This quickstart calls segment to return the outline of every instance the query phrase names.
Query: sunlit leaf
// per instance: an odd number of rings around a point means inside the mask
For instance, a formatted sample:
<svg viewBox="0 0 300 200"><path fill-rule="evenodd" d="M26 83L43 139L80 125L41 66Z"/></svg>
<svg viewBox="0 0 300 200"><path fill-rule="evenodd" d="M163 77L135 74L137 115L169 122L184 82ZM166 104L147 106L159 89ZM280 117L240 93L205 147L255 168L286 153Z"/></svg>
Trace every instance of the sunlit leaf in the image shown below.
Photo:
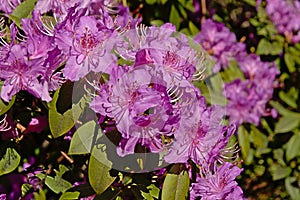
<svg viewBox="0 0 300 200"><path fill-rule="evenodd" d="M297 117L295 116L299 116L300 118L300 113L296 113L292 111L289 110L280 104L279 102L275 101L270 101L269 103L282 115L291 115Z"/></svg>
<svg viewBox="0 0 300 200"><path fill-rule="evenodd" d="M33 194L34 196L34 200L46 200L46 195L44 190L40 189L38 192L34 192Z"/></svg>
<svg viewBox="0 0 300 200"><path fill-rule="evenodd" d="M271 172L273 181L279 180L289 176L291 174L292 170L290 167L283 167L278 164L275 163L271 166L270 171Z"/></svg>
<svg viewBox="0 0 300 200"><path fill-rule="evenodd" d="M280 118L278 122L275 126L275 133L283 133L291 131L299 126L300 122L300 115L295 115L289 114L291 115L285 115Z"/></svg>
<svg viewBox="0 0 300 200"><path fill-rule="evenodd" d="M94 121L89 121L78 128L72 137L69 149L69 154L85 154L92 153L89 151L91 151L93 140L95 134L96 122ZM100 128L99 131L101 131Z"/></svg>
<svg viewBox="0 0 300 200"><path fill-rule="evenodd" d="M62 178L62 175L69 170L66 166L62 165L59 165L59 171L55 170L56 176L54 177L48 176L50 175L45 175L41 173L36 175L36 176L42 180L44 180L46 185L54 192L57 194L61 193L65 193L64 192L72 187L72 184L66 180Z"/></svg>
<svg viewBox="0 0 300 200"><path fill-rule="evenodd" d="M190 181L188 173L186 171L182 171L179 175L175 174L167 174L163 185L162 192L162 200L184 200L186 199L188 194Z"/></svg>
<svg viewBox="0 0 300 200"><path fill-rule="evenodd" d="M259 55L278 55L283 51L282 46L280 43L276 42L272 42L272 43L267 40L263 38L264 39L261 39L258 45L256 52Z"/></svg>
<svg viewBox="0 0 300 200"><path fill-rule="evenodd" d="M11 19L19 26L20 26L20 23L21 19L26 18L30 16L32 11L33 11L35 4L37 0L25 0L15 8L13 12L10 16Z"/></svg>
<svg viewBox="0 0 300 200"><path fill-rule="evenodd" d="M145 0L147 4L152 5L156 3L158 1L156 0Z"/></svg>
<svg viewBox="0 0 300 200"><path fill-rule="evenodd" d="M11 148L7 148L6 151L6 152L2 158L1 157L0 164L0 176L4 174L7 174L15 170L18 166L20 162L21 158L20 156L15 149Z"/></svg>
<svg viewBox="0 0 300 200"><path fill-rule="evenodd" d="M297 156L299 156L300 154L300 133L299 131L293 135L287 143L286 150L286 157L287 161L289 161Z"/></svg>
<svg viewBox="0 0 300 200"><path fill-rule="evenodd" d="M174 5L172 5L170 13L169 21L174 25L175 25L177 30L178 30L180 25L181 19L179 14L178 11Z"/></svg>
<svg viewBox="0 0 300 200"><path fill-rule="evenodd" d="M80 194L80 193L76 191L77 192L67 192L63 193L59 199L60 200L65 200L80 199L78 198Z"/></svg>
<svg viewBox="0 0 300 200"><path fill-rule="evenodd" d="M285 180L285 186L288 193L291 197L292 200L299 200L300 198L300 189L297 187L293 186L293 184L297 179L297 177L287 177Z"/></svg>
<svg viewBox="0 0 300 200"><path fill-rule="evenodd" d="M280 99L282 100L287 104L293 108L295 108L296 110L297 106L298 106L296 101L298 100L294 98L288 94L287 95L284 91L280 91L279 94Z"/></svg>
<svg viewBox="0 0 300 200"><path fill-rule="evenodd" d="M195 26L193 22L189 21L189 29L192 35L197 35L195 34L199 33L199 29Z"/></svg>
<svg viewBox="0 0 300 200"><path fill-rule="evenodd" d="M238 139L239 145L241 149L242 156L245 160L249 157L250 145L250 138L249 134L246 129L242 126L240 126L238 130Z"/></svg>
<svg viewBox="0 0 300 200"><path fill-rule="evenodd" d="M75 124L75 123L78 119L82 113L84 108L85 100L83 97L77 104L73 104L71 109L68 110L62 114L60 114L57 110L56 104L59 96L60 91L60 87L55 93L52 100L49 104L49 124L52 135L56 138L63 135L71 129Z"/></svg>
<svg viewBox="0 0 300 200"><path fill-rule="evenodd" d="M93 148L89 163L88 174L89 180L92 187L98 195L102 193L113 183L116 178L117 177L112 177L109 172L110 171L112 166L112 162L107 159L106 149L106 145L102 144L98 144Z"/></svg>
<svg viewBox="0 0 300 200"><path fill-rule="evenodd" d="M294 56L291 54L289 53L291 52L286 52L284 55L284 60L288 69L289 72L291 73L295 72L296 69L295 66Z"/></svg>
<svg viewBox="0 0 300 200"><path fill-rule="evenodd" d="M257 147L267 147L268 143L268 139L267 136L260 132L255 126L251 126L250 138L251 138L253 144Z"/></svg>

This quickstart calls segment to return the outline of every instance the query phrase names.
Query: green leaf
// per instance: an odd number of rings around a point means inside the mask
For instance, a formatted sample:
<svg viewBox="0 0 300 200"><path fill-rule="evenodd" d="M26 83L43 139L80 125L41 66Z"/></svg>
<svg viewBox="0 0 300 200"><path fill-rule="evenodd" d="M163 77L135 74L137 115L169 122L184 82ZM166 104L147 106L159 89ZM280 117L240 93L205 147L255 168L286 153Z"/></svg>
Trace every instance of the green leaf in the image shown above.
<svg viewBox="0 0 300 200"><path fill-rule="evenodd" d="M282 166L286 166L286 164L284 160L284 150L280 148L281 149L274 149L273 151L273 155L274 159L276 159L278 163Z"/></svg>
<svg viewBox="0 0 300 200"><path fill-rule="evenodd" d="M152 5L156 3L158 1L156 0L146 0L146 2L148 5Z"/></svg>
<svg viewBox="0 0 300 200"><path fill-rule="evenodd" d="M295 57L291 54L290 53L288 50L284 55L284 60L289 72L292 73L296 71L295 63L294 58Z"/></svg>
<svg viewBox="0 0 300 200"><path fill-rule="evenodd" d="M60 91L60 87L55 93L52 100L49 104L49 124L51 132L54 138L56 138L63 135L72 128L75 124L75 123L79 118L83 111L85 103L85 99L83 97L77 104L73 104L71 109L68 110L62 114L58 113L56 105L59 95Z"/></svg>
<svg viewBox="0 0 300 200"><path fill-rule="evenodd" d="M150 23L151 25L159 27L165 23L161 20L157 19L158 20L154 20L150 21Z"/></svg>
<svg viewBox="0 0 300 200"><path fill-rule="evenodd" d="M26 183L22 184L21 188L22 196L23 198L32 188L33 187L29 184Z"/></svg>
<svg viewBox="0 0 300 200"><path fill-rule="evenodd" d="M144 199L149 200L154 200L154 199L150 193L143 192L141 189L141 195L142 195Z"/></svg>
<svg viewBox="0 0 300 200"><path fill-rule="evenodd" d="M93 140L95 134L96 122L94 121L89 121L78 128L72 137L69 149L69 154L86 154L91 153L92 146ZM102 135L100 128L99 130L100 134Z"/></svg>
<svg viewBox="0 0 300 200"><path fill-rule="evenodd" d="M167 174L162 188L162 200L184 200L186 199L188 194L190 181L188 173L186 171L182 171L179 175L173 174Z"/></svg>
<svg viewBox="0 0 300 200"><path fill-rule="evenodd" d="M297 116L300 117L300 114L298 113L293 112L289 110L282 106L279 102L275 101L269 101L270 105L276 109L281 115L291 115L295 117Z"/></svg>
<svg viewBox="0 0 300 200"><path fill-rule="evenodd" d="M286 150L286 157L287 161L289 161L297 156L299 156L300 154L300 133L299 131L293 135L289 140L287 143Z"/></svg>
<svg viewBox="0 0 300 200"><path fill-rule="evenodd" d="M279 55L283 50L282 44L281 44L278 42L270 42L264 38L259 41L259 43L256 52L259 55Z"/></svg>
<svg viewBox="0 0 300 200"><path fill-rule="evenodd" d="M296 115L291 115L285 115L280 118L278 122L275 126L275 133L283 133L291 131L299 126L300 122L300 116L295 114Z"/></svg>
<svg viewBox="0 0 300 200"><path fill-rule="evenodd" d="M7 112L13 105L15 101L15 96L13 96L12 100L8 103L4 102L0 97L0 116ZM1 93L2 88L3 84L3 81L1 81L0 84L0 95Z"/></svg>
<svg viewBox="0 0 300 200"><path fill-rule="evenodd" d="M78 198L80 194L81 193L76 191L74 192L67 192L63 193L59 199L60 200L67 200L76 199L80 199Z"/></svg>
<svg viewBox="0 0 300 200"><path fill-rule="evenodd" d="M34 192L33 194L34 196L34 200L46 200L46 195L44 191L45 190L39 190L38 192Z"/></svg>
<svg viewBox="0 0 300 200"><path fill-rule="evenodd" d="M178 5L178 8L182 17L185 19L187 18L187 14L183 6L182 5Z"/></svg>
<svg viewBox="0 0 300 200"><path fill-rule="evenodd" d="M194 12L194 9L193 0L178 0L182 6L191 12Z"/></svg>
<svg viewBox="0 0 300 200"><path fill-rule="evenodd" d="M298 100L294 98L288 94L287 95L284 91L280 91L279 94L280 99L282 100L287 104L293 108L294 108L296 109L298 105L297 105L296 101Z"/></svg>
<svg viewBox="0 0 300 200"><path fill-rule="evenodd" d="M62 176L65 172L69 171L69 170L66 166L62 165L59 165L59 171L55 170L56 175L54 178L50 176L42 174L42 173L35 175L42 180L44 180L46 185L54 192L57 194L62 193L63 193L69 189L72 188L72 184L69 182L63 179Z"/></svg>
<svg viewBox="0 0 300 200"><path fill-rule="evenodd" d="M174 5L172 5L170 13L169 21L174 25L175 25L177 30L179 30L180 22L181 24L181 19L179 14L178 11Z"/></svg>
<svg viewBox="0 0 300 200"><path fill-rule="evenodd" d="M141 189L141 194L144 198L145 199L150 200L154 200L154 198L158 199L159 197L160 189L153 184L152 184L148 186L147 187L148 191L149 189L149 193L143 192Z"/></svg>
<svg viewBox="0 0 300 200"><path fill-rule="evenodd" d="M264 148L268 146L268 140L267 136L260 132L255 126L251 126L250 137L252 141L253 144L257 147L259 147Z"/></svg>
<svg viewBox="0 0 300 200"><path fill-rule="evenodd" d="M241 70L239 66L237 61L233 59L232 58L229 62L229 67L225 69L221 73L221 75L224 80L224 82L231 82L237 79L245 80L244 75L244 74Z"/></svg>
<svg viewBox="0 0 300 200"><path fill-rule="evenodd" d="M102 193L113 183L116 178L117 177L115 177L110 176L109 170L110 171L112 166L112 162L107 159L106 149L106 145L104 144L98 144L93 148L89 163L88 174L89 180L92 187L98 195Z"/></svg>
<svg viewBox="0 0 300 200"><path fill-rule="evenodd" d="M189 29L192 35L197 35L195 34L199 33L199 29L195 26L193 22L189 21Z"/></svg>
<svg viewBox="0 0 300 200"><path fill-rule="evenodd" d="M6 174L7 174L15 170L18 166L20 162L21 158L21 157L17 152L15 149L11 148L7 148L5 154L0 161L0 176Z"/></svg>
<svg viewBox="0 0 300 200"><path fill-rule="evenodd" d="M161 0L161 4L164 5L166 3L167 3L168 0Z"/></svg>
<svg viewBox="0 0 300 200"><path fill-rule="evenodd" d="M283 167L278 164L274 163L270 168L270 173L271 171L273 181L279 180L289 176L291 174L292 170L290 167Z"/></svg>
<svg viewBox="0 0 300 200"><path fill-rule="evenodd" d="M71 188L72 188L72 184L69 182L63 179L63 178L59 176L55 176L55 178L51 177L52 176L47 176L45 180L45 184L54 192L57 194L61 193L62 191L62 193Z"/></svg>
<svg viewBox="0 0 300 200"><path fill-rule="evenodd" d="M152 184L148 186L147 185L147 189L148 189L150 194L152 195L150 196L157 198L158 200L159 197L160 189L153 184Z"/></svg>
<svg viewBox="0 0 300 200"><path fill-rule="evenodd" d="M250 138L249 134L246 129L242 126L241 125L238 129L238 138L239 146L240 146L243 159L245 159L245 160L249 157L250 153Z"/></svg>
<svg viewBox="0 0 300 200"><path fill-rule="evenodd" d="M19 27L21 19L26 18L30 16L32 11L33 11L35 4L37 0L28 0L24 1L16 7L12 14L11 13L10 17Z"/></svg>
<svg viewBox="0 0 300 200"><path fill-rule="evenodd" d="M255 7L256 5L256 1L254 0L245 0L243 1L251 6Z"/></svg>
<svg viewBox="0 0 300 200"><path fill-rule="evenodd" d="M288 193L291 197L292 200L299 200L300 198L300 189L296 187L295 188L292 184L298 179L295 177L287 177L285 180L285 186Z"/></svg>

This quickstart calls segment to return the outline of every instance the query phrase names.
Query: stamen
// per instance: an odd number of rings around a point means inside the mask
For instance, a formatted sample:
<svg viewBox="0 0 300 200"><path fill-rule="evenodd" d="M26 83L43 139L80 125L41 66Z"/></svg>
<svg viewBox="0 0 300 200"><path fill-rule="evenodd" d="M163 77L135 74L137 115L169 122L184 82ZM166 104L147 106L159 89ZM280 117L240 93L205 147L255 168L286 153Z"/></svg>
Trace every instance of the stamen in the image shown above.
<svg viewBox="0 0 300 200"><path fill-rule="evenodd" d="M7 114L5 114L3 119L1 120L0 121L0 131L4 131L3 132L7 131L11 129L11 127L7 121L6 120Z"/></svg>

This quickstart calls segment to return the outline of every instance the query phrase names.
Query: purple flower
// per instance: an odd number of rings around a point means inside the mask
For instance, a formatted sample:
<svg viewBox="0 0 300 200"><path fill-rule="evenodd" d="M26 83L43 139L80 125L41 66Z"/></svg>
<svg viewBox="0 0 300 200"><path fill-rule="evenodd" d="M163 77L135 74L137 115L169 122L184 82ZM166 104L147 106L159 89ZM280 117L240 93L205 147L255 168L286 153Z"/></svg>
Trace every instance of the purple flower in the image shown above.
<svg viewBox="0 0 300 200"><path fill-rule="evenodd" d="M0 200L6 200L6 194L1 194L0 196Z"/></svg>
<svg viewBox="0 0 300 200"><path fill-rule="evenodd" d="M182 117L180 123L179 130L175 134L175 140L170 149L168 154L165 156L165 160L170 163L186 163L190 159L196 163L200 165L205 163L206 165L213 163L218 160L223 163L222 155L222 151L228 143L229 137L236 131L234 126L227 127L222 124L222 118L224 117L225 113L223 108L218 106L206 107L206 103L203 96L196 105L199 106L193 109L194 112L192 116L187 118Z"/></svg>
<svg viewBox="0 0 300 200"><path fill-rule="evenodd" d="M43 59L31 59L28 56L27 48L17 44L12 46L9 53L8 58L4 61L0 63L0 78L5 79L3 87L2 86L1 97L2 99L8 102L12 97L14 95L21 90L26 90L35 96L42 99L47 101L51 100L51 99L48 93L43 93L42 85L39 82L38 77L43 74L43 67L42 69Z"/></svg>
<svg viewBox="0 0 300 200"><path fill-rule="evenodd" d="M216 22L210 19L206 19L202 24L201 32L197 34L194 38L194 40L200 43L205 50L216 59L216 63L213 70L216 74L221 68L227 68L230 60L242 57L246 54L245 44L236 42L236 36L226 27L222 23Z"/></svg>
<svg viewBox="0 0 300 200"><path fill-rule="evenodd" d="M248 78L243 81L239 79L233 81L233 82L225 84L223 91L223 93L229 101L226 107L227 109L227 113L229 116L231 121L239 125L245 122L253 123L257 125L259 124L261 116L265 116L274 115L275 110L269 111L265 108L268 101L272 98L273 94L273 90L275 85L275 79L279 72L274 64L271 64L267 62L262 62L259 57L253 54L250 54L243 59L238 62L241 69L244 73L245 78Z"/></svg>
<svg viewBox="0 0 300 200"><path fill-rule="evenodd" d="M260 116L253 112L253 109L259 99L255 92L255 85L251 84L252 83L248 80L242 82L240 79L238 79L234 81L225 85L223 92L229 101L226 107L227 115L229 115L230 119L231 122L236 124L239 125L243 123L243 122L247 122L257 124L259 123Z"/></svg>
<svg viewBox="0 0 300 200"><path fill-rule="evenodd" d="M242 169L239 168L231 163L226 162L223 165L214 167L213 170L210 168L202 168L200 171L200 177L197 177L196 183L192 183L190 190L191 198L194 199L197 197L201 197L201 199L208 200L220 200L224 199L229 200L233 199L236 200L243 200L243 193L241 189L238 185L236 181L234 181L237 176L241 173Z"/></svg>
<svg viewBox="0 0 300 200"><path fill-rule="evenodd" d="M291 42L294 43L298 43L300 40L300 33L299 35L300 28L300 24L299 20L300 14L299 8L300 10L300 3L297 1L274 0L267 0L267 2L266 11L269 16L271 21L273 22L279 33L285 35L286 39Z"/></svg>
<svg viewBox="0 0 300 200"><path fill-rule="evenodd" d="M134 149L137 143L138 143L149 148L151 152L159 152L162 148L161 136L172 134L174 126L176 126L178 115L178 111L172 106L172 98L168 95L167 85L159 71L155 71L149 66L144 66L136 67L134 70L127 72L116 66L116 74L112 75L111 80L101 88L101 93L95 98L91 104L92 109L96 112L109 117L115 120L117 128L122 135L123 139L118 150L119 155L124 155L134 153Z"/></svg>
<svg viewBox="0 0 300 200"><path fill-rule="evenodd" d="M72 81L76 81L83 77L92 71L97 72L105 72L115 60L115 56L111 52L114 45L114 41L116 37L116 32L112 30L107 27L104 21L97 21L95 17L89 16L81 16L79 15L84 14L84 10L79 10L81 11L74 14L70 11L69 16L65 21L56 27L57 31L55 35L55 40L60 50L62 50L68 58L64 70L64 76Z"/></svg>
<svg viewBox="0 0 300 200"><path fill-rule="evenodd" d="M16 7L21 3L21 0L0 0L0 11L2 11L7 14L11 14Z"/></svg>
<svg viewBox="0 0 300 200"><path fill-rule="evenodd" d="M184 79L188 80L199 79L204 71L204 58L202 52L198 52L189 46L188 38L182 34L174 35L176 28L171 24L167 23L158 28L154 26L148 27L143 25L137 26L135 31L133 30L128 31L121 35L121 42L116 44L116 50L123 59L134 62L134 66L137 66L145 64L158 64L164 67L170 80L175 79L179 80Z"/></svg>

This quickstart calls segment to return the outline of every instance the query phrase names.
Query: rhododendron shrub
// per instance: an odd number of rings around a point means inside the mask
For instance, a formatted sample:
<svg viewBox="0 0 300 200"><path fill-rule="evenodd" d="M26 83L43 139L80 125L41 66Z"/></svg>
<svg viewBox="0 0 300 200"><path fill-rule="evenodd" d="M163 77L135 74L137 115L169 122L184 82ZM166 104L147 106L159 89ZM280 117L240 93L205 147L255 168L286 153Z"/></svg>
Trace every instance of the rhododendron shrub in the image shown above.
<svg viewBox="0 0 300 200"><path fill-rule="evenodd" d="M289 61L297 46L298 28L287 20L297 16L298 2L261 1L233 4L251 10L251 23L261 19L263 9L266 19L263 23L275 23L272 30L266 29L269 38L261 33L263 39L253 45L249 40L258 38L252 33L242 37L234 32L234 26L228 26L227 19L219 16L221 9L217 2L194 1L190 0L176 1L147 1L143 2L103 0L82 1L36 0L13 1L9 0L1 3L0 34L0 137L0 199L239 199L246 199L248 186L239 178L250 175L249 168L254 158L271 152L269 142L274 135L267 137L262 130L272 134L274 126L269 124L279 119L275 127L274 133L292 132L299 123L298 114L282 107L276 100L277 95L293 108L298 106L285 95L273 90L282 86L281 65L283 60L290 73L296 73L296 59ZM287 178L285 184L294 199L298 191L291 184L296 181L292 177L286 178L293 170L285 166L281 166L287 175L278 174L280 170L275 165L271 171L273 179ZM292 146L298 141L295 133L287 145L286 161L296 159L298 155ZM284 125L291 115L294 120L292 128ZM275 159L284 154L278 150ZM280 5L286 5L284 10L277 10ZM262 166L254 172L261 173ZM282 21L278 20L278 16L284 16ZM284 40L283 49L278 48ZM278 55L278 60L272 59Z"/></svg>

